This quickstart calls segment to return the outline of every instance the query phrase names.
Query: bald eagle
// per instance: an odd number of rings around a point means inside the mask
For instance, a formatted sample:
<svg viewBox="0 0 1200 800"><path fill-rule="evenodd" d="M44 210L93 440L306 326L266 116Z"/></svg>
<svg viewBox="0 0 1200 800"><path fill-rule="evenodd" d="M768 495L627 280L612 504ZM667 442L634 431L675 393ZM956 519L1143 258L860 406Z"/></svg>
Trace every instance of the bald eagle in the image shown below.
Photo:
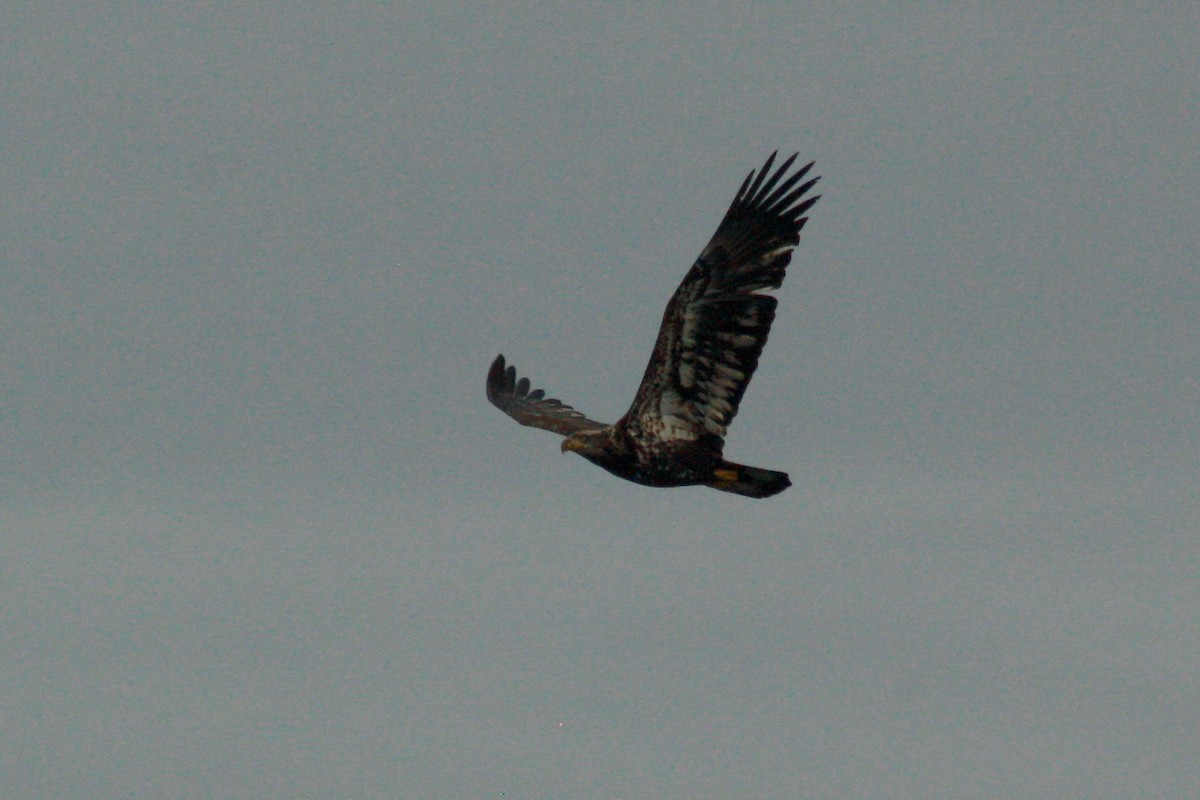
<svg viewBox="0 0 1200 800"><path fill-rule="evenodd" d="M809 210L820 196L804 197L818 179L800 183L814 165L810 163L784 179L797 156L793 155L771 173L775 152L757 172L750 171L715 233L668 303L650 361L629 411L613 426L597 422L529 385L499 354L487 375L487 399L519 423L564 435L561 451L574 452L621 478L652 487L701 485L757 499L772 496L791 486L786 473L727 462L722 456L724 437L756 367L775 315L777 299L759 292L780 287Z"/></svg>

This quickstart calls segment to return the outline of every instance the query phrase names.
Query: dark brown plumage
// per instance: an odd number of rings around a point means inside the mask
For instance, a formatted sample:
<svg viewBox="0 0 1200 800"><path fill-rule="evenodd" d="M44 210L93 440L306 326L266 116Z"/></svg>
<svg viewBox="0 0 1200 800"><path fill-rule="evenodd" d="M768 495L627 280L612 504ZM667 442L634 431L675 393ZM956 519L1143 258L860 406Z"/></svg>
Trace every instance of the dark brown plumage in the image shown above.
<svg viewBox="0 0 1200 800"><path fill-rule="evenodd" d="M521 424L565 435L561 450L576 452L619 477L648 486L702 485L755 498L769 497L791 486L787 474L724 461L722 454L724 438L756 366L775 314L777 299L759 292L779 288L807 217L802 216L820 196L801 199L818 180L799 183L813 166L812 162L783 179L796 158L795 154L770 174L775 157L773 153L760 170L749 173L714 235L667 305L652 356L629 411L613 426L593 421L574 409L536 390L498 355L488 372L487 395L490 401Z"/></svg>

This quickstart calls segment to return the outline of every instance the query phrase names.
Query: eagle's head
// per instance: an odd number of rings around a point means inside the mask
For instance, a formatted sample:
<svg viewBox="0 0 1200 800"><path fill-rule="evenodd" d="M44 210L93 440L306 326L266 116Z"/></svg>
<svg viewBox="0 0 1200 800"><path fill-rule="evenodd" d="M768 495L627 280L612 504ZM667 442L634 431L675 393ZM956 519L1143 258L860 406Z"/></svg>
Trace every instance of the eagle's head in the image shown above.
<svg viewBox="0 0 1200 800"><path fill-rule="evenodd" d="M599 429L597 430L582 430L576 431L565 437L561 445L561 452L575 452L585 457L601 457L607 449L608 437L608 429Z"/></svg>

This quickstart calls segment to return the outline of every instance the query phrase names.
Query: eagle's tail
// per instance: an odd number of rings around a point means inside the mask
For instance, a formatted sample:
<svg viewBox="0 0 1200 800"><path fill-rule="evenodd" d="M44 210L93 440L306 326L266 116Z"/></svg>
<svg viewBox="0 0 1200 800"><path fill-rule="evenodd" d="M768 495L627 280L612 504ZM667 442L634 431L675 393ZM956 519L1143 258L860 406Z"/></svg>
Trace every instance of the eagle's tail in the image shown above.
<svg viewBox="0 0 1200 800"><path fill-rule="evenodd" d="M706 484L712 488L754 498L763 498L772 496L789 487L791 483L786 473L746 466L723 461L719 468L715 470L713 480Z"/></svg>

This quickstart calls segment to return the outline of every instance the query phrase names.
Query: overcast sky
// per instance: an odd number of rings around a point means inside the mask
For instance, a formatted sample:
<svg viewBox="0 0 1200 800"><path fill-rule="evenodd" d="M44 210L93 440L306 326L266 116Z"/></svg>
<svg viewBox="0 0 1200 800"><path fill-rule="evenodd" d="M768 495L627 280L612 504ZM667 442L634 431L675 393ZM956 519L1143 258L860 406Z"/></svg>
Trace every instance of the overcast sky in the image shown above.
<svg viewBox="0 0 1200 800"><path fill-rule="evenodd" d="M1200 18L1195 3L713 4L644 5L264 3L8 3L0 13L0 673L0 796L8 798L654 798L1148 798L1189 796L1200 782ZM486 404L483 377L498 351L547 391L600 420L616 420L634 396L665 304L747 174L775 148L817 162L821 193L781 291L773 334L725 446L729 459L790 473L794 488L763 502L698 488L654 490L619 481Z"/></svg>

